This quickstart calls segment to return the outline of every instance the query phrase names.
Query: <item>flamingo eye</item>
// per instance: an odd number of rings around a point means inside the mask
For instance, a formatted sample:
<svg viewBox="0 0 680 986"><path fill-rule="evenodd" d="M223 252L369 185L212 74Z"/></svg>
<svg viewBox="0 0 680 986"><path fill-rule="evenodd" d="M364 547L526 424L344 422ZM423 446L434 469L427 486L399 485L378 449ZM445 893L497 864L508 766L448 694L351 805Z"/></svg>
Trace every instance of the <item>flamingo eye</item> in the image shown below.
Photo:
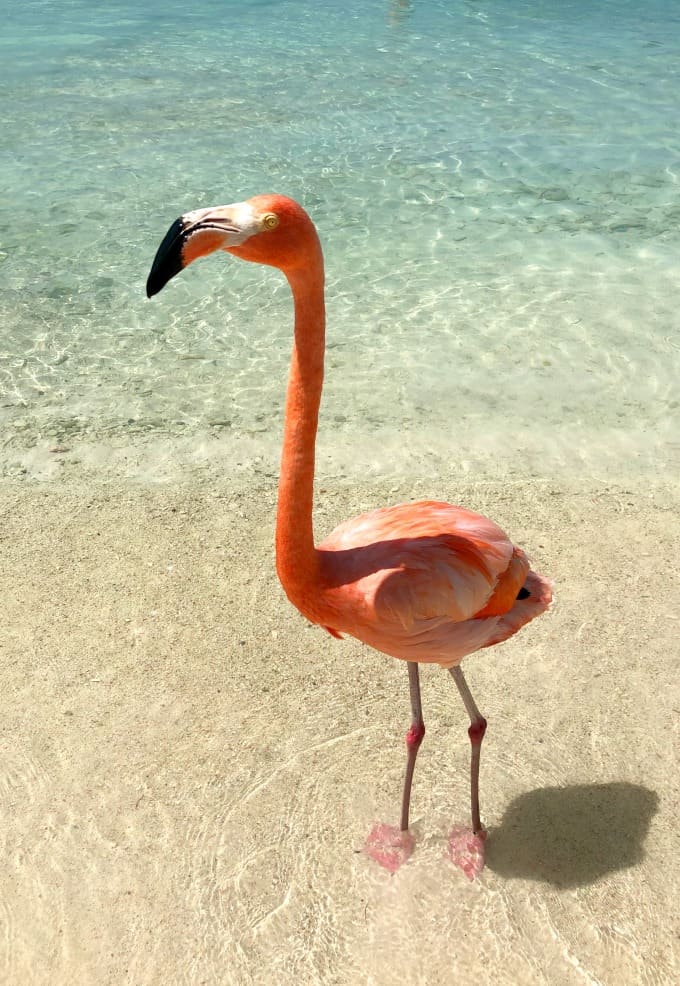
<svg viewBox="0 0 680 986"><path fill-rule="evenodd" d="M265 229L269 230L273 230L278 226L279 222L279 218L276 214L272 213L266 213L262 218L262 223Z"/></svg>

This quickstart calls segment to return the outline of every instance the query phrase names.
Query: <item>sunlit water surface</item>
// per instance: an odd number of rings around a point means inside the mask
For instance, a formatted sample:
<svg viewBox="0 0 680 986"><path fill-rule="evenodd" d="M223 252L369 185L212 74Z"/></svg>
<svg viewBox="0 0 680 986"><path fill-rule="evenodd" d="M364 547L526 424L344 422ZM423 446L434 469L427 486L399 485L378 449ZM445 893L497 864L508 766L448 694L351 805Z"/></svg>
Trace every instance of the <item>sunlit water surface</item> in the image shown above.
<svg viewBox="0 0 680 986"><path fill-rule="evenodd" d="M467 473L616 478L677 472L680 278L680 143L677 121L680 10L673 2L618 3L615 18L608 6L585 3L472 3L342 0L275 2L123 2L101 6L74 0L35 0L8 8L3 36L3 201L1 217L2 321L0 348L1 466L10 477L117 473L151 481L258 470L274 477L291 328L289 291L279 274L221 257L198 263L149 303L143 285L156 248L172 219L189 208L238 200L260 191L278 190L301 200L318 224L327 257L329 320L327 374L319 441L320 467L326 475L433 473L453 467Z"/></svg>

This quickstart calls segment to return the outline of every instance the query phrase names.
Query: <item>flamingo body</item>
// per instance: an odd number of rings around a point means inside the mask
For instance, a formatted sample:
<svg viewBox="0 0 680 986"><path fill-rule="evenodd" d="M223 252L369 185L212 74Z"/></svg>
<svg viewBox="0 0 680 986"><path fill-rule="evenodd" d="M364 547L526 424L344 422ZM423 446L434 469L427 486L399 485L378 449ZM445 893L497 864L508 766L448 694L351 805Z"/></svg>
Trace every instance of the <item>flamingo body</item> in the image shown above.
<svg viewBox="0 0 680 986"><path fill-rule="evenodd" d="M507 639L551 604L551 582L531 570L526 556L491 519L447 503L428 501L403 504L369 512L340 525L316 547L313 528L315 445L323 381L325 314L323 255L315 227L306 212L295 201L280 195L259 195L245 202L188 212L171 225L156 254L147 283L148 296L155 294L177 273L199 258L221 249L244 260L278 267L288 279L294 302L294 339L286 398L276 529L276 562L279 579L290 601L310 620L340 638L346 633L385 653L408 662L412 723L406 737L408 755L399 830L379 824L368 837L366 852L392 871L412 852L413 840L408 830L411 784L416 756L425 732L420 700L419 663L437 663L450 671L470 717L472 830L453 829L448 856L471 877L482 866L485 833L480 820L478 792L479 753L487 722L478 711L459 665L464 655Z"/></svg>
<svg viewBox="0 0 680 986"><path fill-rule="evenodd" d="M551 597L549 582L530 570L524 551L514 546L502 530L488 518L451 504L434 501L420 501L372 511L341 524L318 546L322 588L305 613L335 634L348 634L393 657L420 663L437 663L447 669L459 663L466 654L506 639L547 608ZM528 591L524 598L516 598L523 587Z"/></svg>

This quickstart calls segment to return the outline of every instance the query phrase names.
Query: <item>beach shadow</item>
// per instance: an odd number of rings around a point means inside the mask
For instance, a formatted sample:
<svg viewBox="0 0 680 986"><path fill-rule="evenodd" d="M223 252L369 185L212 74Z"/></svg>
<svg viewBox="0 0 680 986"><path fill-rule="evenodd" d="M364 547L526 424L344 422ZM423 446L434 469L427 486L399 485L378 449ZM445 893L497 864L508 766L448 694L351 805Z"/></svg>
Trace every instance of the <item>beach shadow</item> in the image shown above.
<svg viewBox="0 0 680 986"><path fill-rule="evenodd" d="M589 885L609 873L636 865L644 858L644 843L652 817L657 811L659 799L656 793L644 787L624 782L614 782L606 784L545 788L522 794L510 804L499 826L490 830L486 853L486 866L504 878L522 878L546 882L560 888Z"/></svg>

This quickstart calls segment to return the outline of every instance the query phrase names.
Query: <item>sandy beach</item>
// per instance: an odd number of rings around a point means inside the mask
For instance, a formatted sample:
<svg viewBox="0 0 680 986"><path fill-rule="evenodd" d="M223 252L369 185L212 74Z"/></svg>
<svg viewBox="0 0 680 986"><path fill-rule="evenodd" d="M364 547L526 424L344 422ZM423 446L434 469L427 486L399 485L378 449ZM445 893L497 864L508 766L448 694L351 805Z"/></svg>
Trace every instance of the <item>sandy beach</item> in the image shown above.
<svg viewBox="0 0 680 986"><path fill-rule="evenodd" d="M437 494L491 514L529 552L538 568L556 580L557 605L506 645L473 656L465 664L470 686L490 723L482 754L482 815L489 829L487 868L473 884L443 858L448 829L467 820L467 719L448 676L435 667L423 671L424 709L428 732L417 767L413 805L417 849L410 862L392 877L359 851L374 820L396 822L409 706L406 667L351 640L337 642L292 611L277 583L273 563L274 485L174 487L7 482L0 489L2 840L0 981L12 986L228 984L234 986L444 984L670 984L680 981L677 910L680 871L678 845L678 494L670 487L566 487L536 480L504 486L438 478L435 485L318 485L317 535L354 512L387 502Z"/></svg>

